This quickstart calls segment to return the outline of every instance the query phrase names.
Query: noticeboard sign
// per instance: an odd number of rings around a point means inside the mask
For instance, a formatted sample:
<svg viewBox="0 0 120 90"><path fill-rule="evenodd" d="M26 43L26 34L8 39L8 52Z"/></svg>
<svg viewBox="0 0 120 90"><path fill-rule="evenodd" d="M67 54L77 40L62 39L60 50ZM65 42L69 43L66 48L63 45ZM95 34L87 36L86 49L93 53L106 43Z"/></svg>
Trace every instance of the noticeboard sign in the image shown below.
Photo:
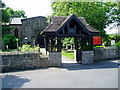
<svg viewBox="0 0 120 90"><path fill-rule="evenodd" d="M102 45L102 38L99 36L93 36L93 45Z"/></svg>

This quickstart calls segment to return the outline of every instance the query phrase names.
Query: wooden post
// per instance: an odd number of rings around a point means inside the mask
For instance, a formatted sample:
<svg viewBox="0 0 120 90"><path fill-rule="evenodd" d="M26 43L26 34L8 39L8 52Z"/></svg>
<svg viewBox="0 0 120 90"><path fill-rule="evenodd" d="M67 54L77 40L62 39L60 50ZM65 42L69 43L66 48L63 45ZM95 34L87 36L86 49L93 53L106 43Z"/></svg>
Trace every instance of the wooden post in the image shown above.
<svg viewBox="0 0 120 90"><path fill-rule="evenodd" d="M83 51L85 50L85 46L87 42L86 41L86 36L83 36L81 39L82 44L81 47Z"/></svg>
<svg viewBox="0 0 120 90"><path fill-rule="evenodd" d="M49 46L49 40L47 36L44 36L44 41L46 53L47 56L47 51L49 51L48 44Z"/></svg>
<svg viewBox="0 0 120 90"><path fill-rule="evenodd" d="M67 26L67 33L69 33L69 23Z"/></svg>
<svg viewBox="0 0 120 90"><path fill-rule="evenodd" d="M90 46L90 50L93 50L93 36L91 35L92 36L88 36L90 37L90 42L89 40Z"/></svg>
<svg viewBox="0 0 120 90"><path fill-rule="evenodd" d="M59 36L57 39L57 51L60 52L61 52L62 47L61 46L61 38Z"/></svg>
<svg viewBox="0 0 120 90"><path fill-rule="evenodd" d="M74 40L75 46L75 51L77 48L77 38L75 36Z"/></svg>
<svg viewBox="0 0 120 90"><path fill-rule="evenodd" d="M49 43L48 48L49 52L51 52L51 39L49 37L49 41L48 45Z"/></svg>
<svg viewBox="0 0 120 90"><path fill-rule="evenodd" d="M53 44L53 39L51 37L51 52L53 52L53 47L54 49Z"/></svg>
<svg viewBox="0 0 120 90"><path fill-rule="evenodd" d="M83 50L84 38L85 37L81 37L81 49Z"/></svg>

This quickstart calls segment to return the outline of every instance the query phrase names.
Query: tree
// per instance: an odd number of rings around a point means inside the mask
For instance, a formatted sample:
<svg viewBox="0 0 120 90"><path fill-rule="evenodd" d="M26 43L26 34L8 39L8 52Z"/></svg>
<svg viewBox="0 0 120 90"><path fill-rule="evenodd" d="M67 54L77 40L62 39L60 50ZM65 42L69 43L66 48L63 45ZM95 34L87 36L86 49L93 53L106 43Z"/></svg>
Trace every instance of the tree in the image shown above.
<svg viewBox="0 0 120 90"><path fill-rule="evenodd" d="M26 13L22 10L17 10L19 11L14 11L13 17L26 17L25 14Z"/></svg>
<svg viewBox="0 0 120 90"><path fill-rule="evenodd" d="M2 9L2 23L6 23L5 24L9 22L10 20L10 16L5 9Z"/></svg>
<svg viewBox="0 0 120 90"><path fill-rule="evenodd" d="M62 41L63 45L64 48L65 46L67 50L69 45L73 50L74 38L66 37L68 38L64 38Z"/></svg>
<svg viewBox="0 0 120 90"><path fill-rule="evenodd" d="M84 17L86 19L87 23L91 25L93 27L100 31L101 35L102 37L103 35L103 40L106 41L104 40L108 40L108 35L104 34L106 33L104 29L108 25L114 21L113 18L115 18L116 14L115 16L114 10L115 12L117 5L117 3L111 2L53 2L51 6L52 6L53 12L53 14L51 15L56 16L68 16L74 13L76 16L80 17Z"/></svg>
<svg viewBox="0 0 120 90"><path fill-rule="evenodd" d="M26 17L25 14L26 13L22 10L19 10L15 11L11 8L6 6L5 3L2 3L2 23L6 23L5 24L10 22L10 18L19 17L24 17L22 18Z"/></svg>

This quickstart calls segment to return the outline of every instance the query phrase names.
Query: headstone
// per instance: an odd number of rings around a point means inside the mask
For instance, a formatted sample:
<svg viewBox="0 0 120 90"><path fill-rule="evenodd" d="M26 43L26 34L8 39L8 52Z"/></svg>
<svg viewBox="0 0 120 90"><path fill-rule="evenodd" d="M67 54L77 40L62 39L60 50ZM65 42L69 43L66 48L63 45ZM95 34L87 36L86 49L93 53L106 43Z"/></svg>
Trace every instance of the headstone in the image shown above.
<svg viewBox="0 0 120 90"><path fill-rule="evenodd" d="M111 40L111 45L115 45L115 40Z"/></svg>
<svg viewBox="0 0 120 90"><path fill-rule="evenodd" d="M120 25L118 25L118 34L120 34Z"/></svg>

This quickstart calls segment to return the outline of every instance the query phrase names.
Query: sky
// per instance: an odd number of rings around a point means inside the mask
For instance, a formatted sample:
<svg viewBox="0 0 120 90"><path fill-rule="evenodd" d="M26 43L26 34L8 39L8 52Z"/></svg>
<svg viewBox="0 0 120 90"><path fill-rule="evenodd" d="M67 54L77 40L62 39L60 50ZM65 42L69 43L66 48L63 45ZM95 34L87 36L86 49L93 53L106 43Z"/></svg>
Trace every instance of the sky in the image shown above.
<svg viewBox="0 0 120 90"><path fill-rule="evenodd" d="M47 16L52 14L52 10L50 6L51 4L51 0L3 0L1 1L5 2L6 5L14 10L24 10L26 14L27 17L30 18L28 17L42 16L46 16L47 18Z"/></svg>
<svg viewBox="0 0 120 90"><path fill-rule="evenodd" d="M51 5L51 0L3 0L1 1L5 2L6 5L14 10L24 10L25 12L27 17L29 18L30 17L41 16L45 16L46 17L52 14L52 9L50 5ZM112 28L111 30L109 26L105 29L107 33L108 34L117 33L118 29L116 28ZM111 24L110 26L112 26Z"/></svg>

